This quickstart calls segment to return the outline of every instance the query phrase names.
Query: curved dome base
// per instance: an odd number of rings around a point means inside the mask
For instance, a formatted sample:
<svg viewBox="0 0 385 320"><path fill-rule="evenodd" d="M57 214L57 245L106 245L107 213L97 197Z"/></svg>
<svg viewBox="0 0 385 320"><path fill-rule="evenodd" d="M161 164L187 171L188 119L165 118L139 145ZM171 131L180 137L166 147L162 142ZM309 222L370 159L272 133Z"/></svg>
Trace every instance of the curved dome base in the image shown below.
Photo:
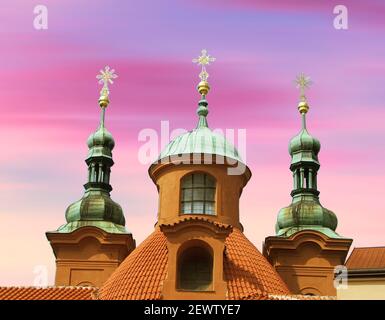
<svg viewBox="0 0 385 320"><path fill-rule="evenodd" d="M64 233L70 233L80 228L85 227L91 226L96 227L108 233L120 234L130 233L124 226L113 223L108 221L83 220L81 221L76 221L70 222L58 228L57 232Z"/></svg>
<svg viewBox="0 0 385 320"><path fill-rule="evenodd" d="M338 234L334 231L329 228L316 225L308 225L306 226L290 227L278 230L277 236L284 237L289 237L301 231L309 230L316 231L317 231L325 235L330 238L338 239L340 238L344 238Z"/></svg>

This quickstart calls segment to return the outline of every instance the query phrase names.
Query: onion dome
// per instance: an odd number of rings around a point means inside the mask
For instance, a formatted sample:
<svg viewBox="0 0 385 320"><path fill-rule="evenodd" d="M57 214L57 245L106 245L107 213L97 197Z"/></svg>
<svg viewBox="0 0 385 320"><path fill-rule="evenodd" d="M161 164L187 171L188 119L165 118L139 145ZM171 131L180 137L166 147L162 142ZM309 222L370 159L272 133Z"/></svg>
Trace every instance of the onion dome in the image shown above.
<svg viewBox="0 0 385 320"><path fill-rule="evenodd" d="M82 226L88 225L93 225L101 227L104 230L111 233L115 233L126 232L125 227L124 229L125 221L123 211L120 205L111 199L108 193L100 190L93 190L85 193L82 198L68 207L65 213L67 224L58 230L63 232L76 229Z"/></svg>
<svg viewBox="0 0 385 320"><path fill-rule="evenodd" d="M97 131L90 135L87 141L88 149L89 147L89 152L88 157L103 156L112 158L112 154L111 152L115 146L115 142L110 132L105 128L103 122L103 126L98 127Z"/></svg>
<svg viewBox="0 0 385 320"><path fill-rule="evenodd" d="M83 226L96 226L110 233L126 233L124 215L121 206L110 198L110 192L112 188L110 184L110 178L111 168L114 163L112 157L112 151L115 145L115 142L111 134L105 127L105 111L109 103L109 94L108 83L112 83L112 79L116 78L114 71L106 67L98 77L103 86L100 94L99 103L101 110L100 124L97 130L88 137L87 144L89 149L87 157L85 161L88 166L88 182L84 185L85 191L84 196L79 200L71 204L66 211L66 219L67 223L58 229L59 232L71 232Z"/></svg>
<svg viewBox="0 0 385 320"><path fill-rule="evenodd" d="M300 133L291 139L289 146L289 152L291 156L291 162L290 169L293 173L293 188L291 195L293 199L291 204L279 211L276 224L276 234L279 236L289 237L293 234L302 230L315 230L321 232L331 238L339 238L340 236L335 232L337 225L337 217L332 211L325 208L320 204L319 197L319 192L317 189L317 174L320 166L318 158L318 154L320 150L320 144L319 140L310 135L306 127L306 117L309 107L304 91L310 84L310 78L302 74L296 78L296 82L301 91L300 101L298 107L302 120L302 127Z"/></svg>
<svg viewBox="0 0 385 320"><path fill-rule="evenodd" d="M284 236L288 237L302 230L310 230L308 229L319 231L331 238L339 238L335 231L337 226L337 218L334 212L325 208L318 202L312 199L310 200L304 200L293 202L290 206L283 208L279 211L276 226L276 234L279 236Z"/></svg>
<svg viewBox="0 0 385 320"><path fill-rule="evenodd" d="M167 277L167 268L169 261L166 237L158 226L153 233L130 254L113 273L99 291L99 299L104 300L162 300L162 285ZM232 300L245 299L253 295L263 294L282 295L290 294L286 285L276 271L266 259L238 228L234 228L225 241L224 264L224 279L227 285L227 299Z"/></svg>
<svg viewBox="0 0 385 320"><path fill-rule="evenodd" d="M320 143L318 139L310 135L305 126L296 136L291 139L289 146L289 152L292 157L292 162L307 161L313 161L318 163L318 154L320 150Z"/></svg>

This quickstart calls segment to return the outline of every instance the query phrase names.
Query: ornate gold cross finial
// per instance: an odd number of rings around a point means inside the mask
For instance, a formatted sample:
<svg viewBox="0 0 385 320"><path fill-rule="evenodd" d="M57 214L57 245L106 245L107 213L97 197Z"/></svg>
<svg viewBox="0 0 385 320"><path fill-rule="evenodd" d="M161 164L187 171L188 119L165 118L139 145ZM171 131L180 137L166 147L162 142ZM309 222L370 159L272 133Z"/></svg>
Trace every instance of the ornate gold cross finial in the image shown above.
<svg viewBox="0 0 385 320"><path fill-rule="evenodd" d="M107 107L107 106L109 102L108 96L109 98L109 89L108 85L113 83L113 79L117 79L117 76L114 69L110 69L110 68L111 67L107 66L103 69L99 71L101 72L95 77L99 80L98 82L99 84L103 84L103 86L100 92L100 94L99 103L101 107Z"/></svg>
<svg viewBox="0 0 385 320"><path fill-rule="evenodd" d="M301 98L305 98L306 100L305 94L305 90L309 88L312 83L312 82L309 76L307 76L303 73L301 73L296 77L295 81L296 87L300 89Z"/></svg>
<svg viewBox="0 0 385 320"><path fill-rule="evenodd" d="M217 59L207 54L207 49L203 49L202 51L201 49L201 55L197 58L195 58L191 61L201 66L201 71L199 75L199 76L201 80L197 88L199 93L203 96L207 95L210 89L209 85L207 81L209 75L205 67L211 63L209 62L213 62Z"/></svg>
<svg viewBox="0 0 385 320"><path fill-rule="evenodd" d="M309 108L306 97L305 92L305 90L309 88L312 83L310 77L305 75L304 73L301 73L296 77L295 81L296 87L300 89L300 102L298 106L299 112L302 114L306 114Z"/></svg>
<svg viewBox="0 0 385 320"><path fill-rule="evenodd" d="M199 75L200 79L203 81L207 81L207 80L209 76L208 72L206 70L206 65L209 65L211 61L212 62L213 62L217 59L207 54L207 49L202 49L201 51L201 55L197 58L195 58L191 61L194 63L201 65L201 71Z"/></svg>

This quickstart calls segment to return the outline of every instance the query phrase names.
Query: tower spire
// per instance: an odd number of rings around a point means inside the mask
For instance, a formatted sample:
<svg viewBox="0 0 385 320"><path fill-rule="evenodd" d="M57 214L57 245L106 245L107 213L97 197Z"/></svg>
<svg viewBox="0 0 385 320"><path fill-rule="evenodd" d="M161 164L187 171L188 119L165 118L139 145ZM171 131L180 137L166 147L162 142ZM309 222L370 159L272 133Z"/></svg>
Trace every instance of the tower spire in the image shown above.
<svg viewBox="0 0 385 320"><path fill-rule="evenodd" d="M318 169L319 169L318 153L320 149L320 145L319 141L308 133L306 126L306 115L309 109L307 98L305 92L310 86L312 83L311 79L303 73L299 73L294 81L296 85L296 87L300 89L300 96L298 106L298 110L301 115L302 121L302 125L301 132L291 140L289 151L292 157L292 160L290 168L293 172L294 184L293 182L294 187L292 193L293 196L298 195L311 194L318 196L319 193L317 189L316 178Z"/></svg>
<svg viewBox="0 0 385 320"><path fill-rule="evenodd" d="M208 127L207 119L206 119L208 112L208 103L205 96L209 93L210 87L208 81L209 74L206 69L206 66L210 64L210 62L214 62L216 59L208 54L206 49L201 49L201 55L197 58L195 58L191 61L201 66L201 71L199 74L200 81L197 86L197 91L201 94L201 98L198 104L197 112L199 119L197 127Z"/></svg>
<svg viewBox="0 0 385 320"><path fill-rule="evenodd" d="M293 175L293 188L291 192L292 200L292 204L285 208L281 209L278 218L276 227L277 235L282 236L289 236L294 233L304 229L312 229L320 231L331 237L338 237L335 232L337 224L337 218L333 212L321 206L319 199L319 192L317 186L317 176L320 165L318 158L318 154L320 150L320 141L311 135L310 135L306 127L306 115L309 109L305 90L309 88L311 81L309 77L302 73L296 77L295 82L296 86L300 89L300 100L298 105L298 109L302 118L302 127L300 132L290 140L289 151L291 158L290 169Z"/></svg>
<svg viewBox="0 0 385 320"><path fill-rule="evenodd" d="M109 86L117 76L114 69L105 66L96 77L103 86L100 92L100 96L98 101L101 108L100 123L96 131L90 135L87 141L89 150L88 155L85 161L88 167L88 176L87 183L84 184L85 192L82 198L69 206L66 212L67 225L60 232L71 230L77 227L78 221L85 221L89 224L93 221L94 225L98 226L103 229L107 222L109 232L126 232L124 228L125 221L122 208L110 198L110 192L112 188L110 184L110 180L111 168L114 163L112 156L112 151L115 145L115 142L111 134L105 127L105 111L109 103Z"/></svg>

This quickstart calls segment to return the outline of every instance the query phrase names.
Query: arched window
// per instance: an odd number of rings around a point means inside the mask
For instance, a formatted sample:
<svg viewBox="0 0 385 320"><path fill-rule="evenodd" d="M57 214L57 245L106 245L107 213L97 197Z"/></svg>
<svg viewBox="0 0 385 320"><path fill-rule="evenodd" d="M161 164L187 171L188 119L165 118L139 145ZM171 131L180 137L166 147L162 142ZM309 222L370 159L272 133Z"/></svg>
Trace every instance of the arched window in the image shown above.
<svg viewBox="0 0 385 320"><path fill-rule="evenodd" d="M214 178L209 175L202 173L195 173L187 176L182 179L181 186L182 197L181 200L181 212L185 214L208 214L215 215L215 195L216 183Z"/></svg>
<svg viewBox="0 0 385 320"><path fill-rule="evenodd" d="M186 249L182 252L178 260L178 288L183 290L196 291L206 291L211 289L212 285L213 264L213 260L212 256L209 251L205 248L200 246L194 246Z"/></svg>

